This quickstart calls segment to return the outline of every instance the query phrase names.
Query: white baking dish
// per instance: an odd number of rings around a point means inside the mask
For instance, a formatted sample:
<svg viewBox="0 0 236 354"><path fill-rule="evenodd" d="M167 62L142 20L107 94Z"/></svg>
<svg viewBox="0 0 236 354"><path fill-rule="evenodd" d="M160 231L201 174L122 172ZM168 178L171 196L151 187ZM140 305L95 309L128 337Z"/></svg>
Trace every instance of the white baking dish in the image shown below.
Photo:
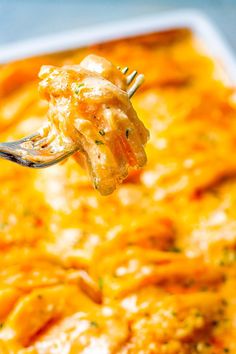
<svg viewBox="0 0 236 354"><path fill-rule="evenodd" d="M236 83L236 60L230 48L222 36L208 18L200 12L195 10L180 10L178 11L164 13L148 17L144 17L132 20L97 26L93 28L87 28L55 35L38 38L20 42L0 47L0 63L4 63L28 57L67 50L74 49L88 45L106 41L114 39L127 37L174 28L186 27L192 30L201 41L204 46L206 51L220 63L229 79L230 83Z"/></svg>

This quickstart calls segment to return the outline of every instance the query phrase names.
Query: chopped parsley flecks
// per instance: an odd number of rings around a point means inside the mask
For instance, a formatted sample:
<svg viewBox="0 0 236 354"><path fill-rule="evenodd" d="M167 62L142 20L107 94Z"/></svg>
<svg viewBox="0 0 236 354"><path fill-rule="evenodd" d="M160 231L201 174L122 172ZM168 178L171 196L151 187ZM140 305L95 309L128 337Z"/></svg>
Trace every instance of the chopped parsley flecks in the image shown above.
<svg viewBox="0 0 236 354"><path fill-rule="evenodd" d="M126 129L125 134L127 139L128 139L131 131L130 129Z"/></svg>
<svg viewBox="0 0 236 354"><path fill-rule="evenodd" d="M0 229L5 229L8 225L9 224L3 222L1 223L0 224Z"/></svg>
<svg viewBox="0 0 236 354"><path fill-rule="evenodd" d="M169 251L172 252L176 253L180 253L181 251L182 250L178 247L174 246L172 247L171 247Z"/></svg>
<svg viewBox="0 0 236 354"><path fill-rule="evenodd" d="M76 84L75 89L74 90L75 94L79 94L80 90L84 85L84 83L80 83L82 84Z"/></svg>
<svg viewBox="0 0 236 354"><path fill-rule="evenodd" d="M99 185L99 181L96 177L93 182L94 184L94 188L97 189L98 189Z"/></svg>
<svg viewBox="0 0 236 354"><path fill-rule="evenodd" d="M103 130L99 130L99 134L102 136L106 135L105 134L105 131L102 129Z"/></svg>
<svg viewBox="0 0 236 354"><path fill-rule="evenodd" d="M95 321L91 321L90 324L91 328L92 327L98 328L99 326L97 322Z"/></svg>
<svg viewBox="0 0 236 354"><path fill-rule="evenodd" d="M98 285L100 290L103 290L103 279L100 277L98 280Z"/></svg>
<svg viewBox="0 0 236 354"><path fill-rule="evenodd" d="M195 313L195 317L203 317L202 313L201 312L197 310Z"/></svg>
<svg viewBox="0 0 236 354"><path fill-rule="evenodd" d="M104 143L103 142L99 140L95 140L95 143L98 145L104 145Z"/></svg>

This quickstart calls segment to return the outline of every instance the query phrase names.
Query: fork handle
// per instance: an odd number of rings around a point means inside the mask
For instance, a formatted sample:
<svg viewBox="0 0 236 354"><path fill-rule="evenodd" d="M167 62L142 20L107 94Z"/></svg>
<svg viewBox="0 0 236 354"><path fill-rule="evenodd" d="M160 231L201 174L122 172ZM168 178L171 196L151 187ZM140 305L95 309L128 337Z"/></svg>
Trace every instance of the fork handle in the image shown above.
<svg viewBox="0 0 236 354"><path fill-rule="evenodd" d="M7 143L0 143L0 157L7 160L17 163L24 166L31 167L32 161L26 158L23 158L21 153L14 148L14 146Z"/></svg>
<svg viewBox="0 0 236 354"><path fill-rule="evenodd" d="M22 141L18 141L19 142L0 143L0 158L2 158L16 163L23 166L33 168L45 168L53 165L65 159L74 153L76 151L63 151L55 153L49 153L45 154L43 150L42 151L33 149L28 149L22 148L18 143Z"/></svg>

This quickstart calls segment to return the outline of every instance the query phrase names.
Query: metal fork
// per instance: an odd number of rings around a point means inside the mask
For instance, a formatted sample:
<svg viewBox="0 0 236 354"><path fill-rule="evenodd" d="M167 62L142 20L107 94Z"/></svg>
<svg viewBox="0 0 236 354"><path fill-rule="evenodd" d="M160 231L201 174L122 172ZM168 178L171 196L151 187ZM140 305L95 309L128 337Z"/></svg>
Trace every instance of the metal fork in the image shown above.
<svg viewBox="0 0 236 354"><path fill-rule="evenodd" d="M67 158L81 148L74 146L76 145L69 145L65 146L59 151L54 141L47 142L47 138L39 131L39 132L28 136L19 140L11 142L6 142L0 143L0 157L11 161L27 167L36 168L44 168L58 163ZM137 71L134 71L127 76L129 69L130 68L126 67L122 69L119 66L118 69L126 76L126 80L128 87L127 93L129 98L131 98L143 82L144 76L141 74L138 75Z"/></svg>

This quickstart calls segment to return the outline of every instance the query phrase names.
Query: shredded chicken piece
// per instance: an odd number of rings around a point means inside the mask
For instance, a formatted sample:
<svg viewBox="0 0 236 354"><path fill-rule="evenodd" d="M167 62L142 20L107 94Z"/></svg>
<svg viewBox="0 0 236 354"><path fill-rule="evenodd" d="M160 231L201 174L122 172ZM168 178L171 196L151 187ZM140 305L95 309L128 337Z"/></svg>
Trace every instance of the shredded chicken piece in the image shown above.
<svg viewBox="0 0 236 354"><path fill-rule="evenodd" d="M128 97L126 80L124 75L112 64L104 58L93 55L89 55L78 65L58 67L52 66L42 66L39 75L41 81L39 85L40 93L49 103L48 117L50 122L49 129L53 139L57 139L58 145L62 147L72 143L81 151L75 156L81 165L88 168L95 187L103 195L107 195L113 192L118 184L122 182L128 175L129 167L136 168L144 167L146 160L144 146L148 139L149 135L147 130L139 119Z"/></svg>

